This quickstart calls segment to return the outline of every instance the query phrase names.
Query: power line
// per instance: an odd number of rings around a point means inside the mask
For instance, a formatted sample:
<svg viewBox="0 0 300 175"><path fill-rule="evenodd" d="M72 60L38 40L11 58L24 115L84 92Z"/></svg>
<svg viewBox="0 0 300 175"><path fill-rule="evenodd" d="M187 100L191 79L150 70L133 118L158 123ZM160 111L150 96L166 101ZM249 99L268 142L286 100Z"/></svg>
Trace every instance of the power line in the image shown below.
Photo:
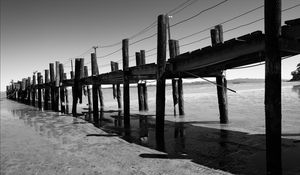
<svg viewBox="0 0 300 175"><path fill-rule="evenodd" d="M205 12L215 8L224 3L228 1L229 0L225 0L217 4L205 9L190 17L180 21L170 26L171 27L173 27L188 21L196 17Z"/></svg>
<svg viewBox="0 0 300 175"><path fill-rule="evenodd" d="M224 31L223 33L225 33L241 28L255 23L260 21L264 19L264 17L257 19L248 23L244 24L238 26ZM210 38L210 36L208 36L192 42L184 44L185 45L181 45L181 47L182 47L196 43ZM286 9L282 10L282 12L284 12L295 8L299 6L300 6L300 4L296 4L298 5L295 5ZM229 21L228 19L227 21Z"/></svg>
<svg viewBox="0 0 300 175"><path fill-rule="evenodd" d="M186 8L190 6L196 2L200 0L193 0L192 2L186 5L177 11L173 10L176 12L172 13L171 11L166 14L168 14L172 16L179 13L180 12ZM189 2L191 0L186 1L186 2L181 5L183 5Z"/></svg>
<svg viewBox="0 0 300 175"><path fill-rule="evenodd" d="M234 20L248 14L257 10L265 6L263 5L260 6L255 8L239 15L229 19L218 24L224 24ZM211 27L206 28L202 30L186 36L182 37L183 38L178 39L179 41L193 36L204 32L209 30L215 26L211 26Z"/></svg>

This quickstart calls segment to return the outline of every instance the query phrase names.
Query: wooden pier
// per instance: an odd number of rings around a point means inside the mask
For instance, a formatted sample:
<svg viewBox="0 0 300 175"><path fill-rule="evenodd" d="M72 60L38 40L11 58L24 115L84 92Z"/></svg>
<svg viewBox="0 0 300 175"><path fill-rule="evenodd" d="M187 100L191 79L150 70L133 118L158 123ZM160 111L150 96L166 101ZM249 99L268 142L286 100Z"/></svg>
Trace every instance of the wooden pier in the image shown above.
<svg viewBox="0 0 300 175"><path fill-rule="evenodd" d="M182 78L212 77L216 78L218 100L220 115L220 123L229 123L228 109L226 79L223 72L229 69L237 67L256 63L266 61L266 91L265 95L266 119L267 157L267 170L272 174L281 173L281 98L281 58L300 54L300 19L285 21L285 26L280 26L281 19L281 9L280 0L276 3L271 0L265 0L265 35L262 31L257 31L225 41L223 41L223 33L221 25L217 25L210 33L211 35L212 45L185 53L179 54L179 41L169 39L170 58L166 59L167 37L167 15L158 15L157 44L157 64L153 63L146 63L144 50L136 53L137 66L129 67L129 39L122 40L122 51L123 69L119 70L118 66L113 62L111 63L112 71L108 73L99 74L96 56L96 52L91 54L91 66L92 70L89 77L86 69L84 69L84 58L75 58L75 74L71 71L71 79L66 79L63 65L58 62L50 63L49 70L45 70L44 81L42 84L43 77L40 72L34 74L31 82L31 77L15 82L7 87L7 98L31 105L35 106L37 100L37 104L40 109L58 111L68 114L69 108L68 99L66 87L72 87L72 93L73 99L72 112L73 116L77 117L77 104L82 102L82 94L83 86L92 85L92 96L88 87L87 91L89 94L89 107L92 111L94 124L99 124L99 100L101 109L105 100L102 96L101 85L114 85L114 96L118 101L118 107L123 108L124 124L125 129L130 127L130 84L138 84L139 110L148 110L147 97L147 87L145 83L140 83L144 80L156 80L156 137L163 140L165 111L165 88L167 79L172 79L174 107L178 102L179 110L179 115L184 115L184 107L182 82ZM123 104L122 106L121 97L120 84L123 84ZM174 112L176 115L176 108Z"/></svg>

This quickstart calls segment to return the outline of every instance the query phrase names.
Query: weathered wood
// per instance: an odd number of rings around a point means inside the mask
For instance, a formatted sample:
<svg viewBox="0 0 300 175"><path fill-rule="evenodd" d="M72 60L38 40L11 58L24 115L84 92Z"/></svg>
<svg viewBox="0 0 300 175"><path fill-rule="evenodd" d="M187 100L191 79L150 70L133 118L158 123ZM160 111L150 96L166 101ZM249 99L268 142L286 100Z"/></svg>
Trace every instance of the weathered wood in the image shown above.
<svg viewBox="0 0 300 175"><path fill-rule="evenodd" d="M49 64L50 76L50 82L52 83L51 87L50 91L51 89L51 109L54 110L55 110L55 89L54 82L55 78L54 69L54 64L52 63Z"/></svg>
<svg viewBox="0 0 300 175"><path fill-rule="evenodd" d="M113 96L114 100L116 97L116 84L112 84ZM111 70L112 72L115 71L115 62L111 61Z"/></svg>
<svg viewBox="0 0 300 175"><path fill-rule="evenodd" d="M166 50L167 30L167 19L165 15L159 15L158 18L158 22L157 43L157 75L156 96L156 139L161 138L158 140L163 140L164 136L164 129L165 109L165 77L166 57Z"/></svg>
<svg viewBox="0 0 300 175"><path fill-rule="evenodd" d="M184 111L184 103L183 88L182 75L180 72L179 76L180 74L178 81L178 101L179 115L183 115L185 114ZM180 54L180 50L179 41L177 40L175 40L175 52L176 56Z"/></svg>
<svg viewBox="0 0 300 175"><path fill-rule="evenodd" d="M144 109L144 99L143 88L140 82L137 84L138 96L138 101L139 111L143 111ZM142 62L141 58L141 54L140 52L136 52L135 54L136 58L136 66L140 66L142 63L140 62Z"/></svg>
<svg viewBox="0 0 300 175"><path fill-rule="evenodd" d="M93 106L93 120L95 124L98 124L99 122L99 115L98 98L98 92L99 86L93 84L92 86L92 90ZM91 64L92 72L92 76L97 76L99 74L98 70L98 66L97 62L96 55L97 54L93 53L91 55Z"/></svg>
<svg viewBox="0 0 300 175"><path fill-rule="evenodd" d="M42 109L42 92L41 87L38 87L38 108L41 109ZM37 73L38 85L41 85L41 80L42 76L41 78L41 73L39 72Z"/></svg>
<svg viewBox="0 0 300 175"><path fill-rule="evenodd" d="M128 75L129 61L129 55L128 51L129 41L128 39L123 39L122 42L122 50L123 68L123 102L124 106L123 110L124 116L124 126L125 128L129 128L130 126L130 94L129 79Z"/></svg>
<svg viewBox="0 0 300 175"><path fill-rule="evenodd" d="M281 35L281 0L265 0L265 6L264 4L265 12L265 50L266 54L265 75L265 104L266 144L267 170L267 174L282 174L282 167L281 156L282 152L281 147L281 122L282 118L281 101L281 63L280 46L279 39Z"/></svg>
<svg viewBox="0 0 300 175"><path fill-rule="evenodd" d="M113 98L117 98L118 108L119 109L123 108L122 107L121 97L121 93L120 84L119 83L117 84L113 84ZM117 71L119 71L119 66L117 62L115 62L111 61L111 68L112 72ZM123 80L123 74L122 76L122 82Z"/></svg>
<svg viewBox="0 0 300 175"><path fill-rule="evenodd" d="M45 87L45 94L44 105L44 109L47 110L49 109L49 104L50 94L49 87ZM45 82L46 84L50 82L49 75L49 70L45 70Z"/></svg>
<svg viewBox="0 0 300 175"><path fill-rule="evenodd" d="M59 66L59 61L56 61L55 64L55 74L54 85L53 89L54 93L53 96L54 94L54 106L53 110L56 112L59 112L59 85L60 81Z"/></svg>
<svg viewBox="0 0 300 175"><path fill-rule="evenodd" d="M65 103L66 109L66 114L70 113L69 112L69 102L68 91L67 87L64 87L64 92L65 90L64 94L65 92L65 97L66 105ZM65 72L63 77L65 77L62 79L66 80L67 79L67 75Z"/></svg>
<svg viewBox="0 0 300 175"><path fill-rule="evenodd" d="M30 105L31 101L31 77L28 77L27 80L28 83L27 88L27 104Z"/></svg>
<svg viewBox="0 0 300 175"><path fill-rule="evenodd" d="M84 59L82 58L76 58L75 61L75 70L74 87L73 85L74 90L72 96L73 94L72 116L77 117L77 105L79 99L79 103L82 103L82 86L80 82L80 79L83 78L84 74Z"/></svg>
<svg viewBox="0 0 300 175"><path fill-rule="evenodd" d="M86 94L88 98L88 107L90 113L91 110L91 94L89 85L86 85L86 88L87 94ZM84 66L84 76L87 77L88 77L88 67L86 66Z"/></svg>
<svg viewBox="0 0 300 175"><path fill-rule="evenodd" d="M148 97L147 88L146 81L142 83L142 91L144 99L143 98L144 104L144 109L142 110L148 111ZM141 60L141 65L145 65L146 63L146 61L145 50L140 50ZM156 70L155 68L154 70Z"/></svg>
<svg viewBox="0 0 300 175"><path fill-rule="evenodd" d="M62 110L59 110L63 113L67 112L66 111L65 106L65 87L61 86L59 87L60 95L60 104L61 108L60 109ZM59 84L61 85L64 79L64 69L63 64L59 64L59 75L60 79L59 77L60 82Z"/></svg>
<svg viewBox="0 0 300 175"><path fill-rule="evenodd" d="M32 88L32 106L35 106L36 94L36 87L35 89L36 81L36 76L34 73L33 77Z"/></svg>
<svg viewBox="0 0 300 175"><path fill-rule="evenodd" d="M173 104L173 108L174 116L176 116L176 106L178 102L178 86L177 86L178 84L176 79L174 77L172 80L172 90ZM176 51L175 40L173 40L169 39L169 52L170 58L175 58L173 57L177 56Z"/></svg>
<svg viewBox="0 0 300 175"><path fill-rule="evenodd" d="M228 112L227 93L227 83L224 71L221 71L219 76L216 77L217 89L218 102L220 117L220 123L228 123ZM214 30L213 28L211 31L211 38L212 46L214 46L223 42L223 38L222 27L221 25L217 25Z"/></svg>

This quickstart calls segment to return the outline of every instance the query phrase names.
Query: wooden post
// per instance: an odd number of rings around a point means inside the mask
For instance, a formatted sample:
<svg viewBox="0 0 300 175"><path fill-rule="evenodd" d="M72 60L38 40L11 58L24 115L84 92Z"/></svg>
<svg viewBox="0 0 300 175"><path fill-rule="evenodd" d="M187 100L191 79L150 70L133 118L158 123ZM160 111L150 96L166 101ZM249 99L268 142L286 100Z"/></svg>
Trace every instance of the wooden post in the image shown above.
<svg viewBox="0 0 300 175"><path fill-rule="evenodd" d="M91 106L91 94L89 85L86 85L87 90L88 104L89 114L90 116ZM86 66L84 66L84 76L87 77L88 77L88 67Z"/></svg>
<svg viewBox="0 0 300 175"><path fill-rule="evenodd" d="M142 86L142 88L144 99L144 110L147 111L148 111L148 101L147 86L145 81ZM141 63L142 65L146 64L145 54L145 50L140 50L141 58Z"/></svg>
<svg viewBox="0 0 300 175"><path fill-rule="evenodd" d="M65 92L64 88L65 89L62 85L62 83L64 79L64 69L63 64L59 64L59 69L60 85L59 83L60 87L59 89L60 93L60 98L61 104L60 102L61 106L61 112L64 113L66 112L65 107L65 94L64 90Z"/></svg>
<svg viewBox="0 0 300 175"><path fill-rule="evenodd" d="M156 139L162 141L164 137L164 129L165 109L165 77L164 72L165 74L166 60L166 49L167 29L167 19L165 15L159 15L158 18L158 22L157 43L157 75L156 96Z"/></svg>
<svg viewBox="0 0 300 175"><path fill-rule="evenodd" d="M121 97L121 93L120 84L113 84L113 97L116 98L117 98L118 108L119 109L123 108L122 107ZM119 70L119 66L117 62L115 62L111 61L111 70L113 71L117 71Z"/></svg>
<svg viewBox="0 0 300 175"><path fill-rule="evenodd" d="M145 109L144 104L144 99L143 88L142 83L138 82L137 86L138 94L138 99L139 111L143 111ZM141 57L141 53L139 52L137 52L135 53L136 57L136 66L140 66L142 64Z"/></svg>
<svg viewBox="0 0 300 175"><path fill-rule="evenodd" d="M50 96L49 89L48 85L46 85L45 89L45 93L44 106L44 110L48 110L49 108L49 102ZM45 70L45 84L47 84L50 82L49 75L49 70Z"/></svg>
<svg viewBox="0 0 300 175"><path fill-rule="evenodd" d="M36 92L36 86L35 88L36 82L36 77L34 73L33 77L32 88L32 106L35 106Z"/></svg>
<svg viewBox="0 0 300 175"><path fill-rule="evenodd" d="M37 73L38 85L38 108L41 109L42 109L42 94L40 84L41 86L41 73L39 72Z"/></svg>
<svg viewBox="0 0 300 175"><path fill-rule="evenodd" d="M98 85L94 85L93 83L92 87L92 91L93 105L93 121L96 125L96 127L99 123L99 115L98 98L98 89L99 89ZM99 74L97 60L96 55L97 54L93 53L91 55L91 64L92 72L92 76L97 76Z"/></svg>
<svg viewBox="0 0 300 175"><path fill-rule="evenodd" d="M282 167L281 156L282 152L281 147L281 122L282 118L281 103L281 63L280 46L279 39L281 35L281 0L265 0L265 44L266 59L265 72L265 114L266 136L266 146L267 168L267 174L282 174Z"/></svg>
<svg viewBox="0 0 300 175"><path fill-rule="evenodd" d="M220 117L220 123L228 123L228 111L227 92L227 81L225 76L224 71L221 71L219 76L216 77L217 89L218 100ZM216 28L211 30L211 41L213 46L217 45L218 43L222 43L223 41L223 33L222 26L220 25L218 25L215 27Z"/></svg>
<svg viewBox="0 0 300 175"><path fill-rule="evenodd" d="M68 90L66 86L64 89L65 93L64 91L65 95L66 106L65 104L66 108L66 114L70 113L69 112L69 105L68 94ZM68 79L67 78L67 74L65 72L64 74L64 80Z"/></svg>
<svg viewBox="0 0 300 175"><path fill-rule="evenodd" d="M183 89L183 84L182 79L180 76L177 83L178 88L177 86L178 90L178 101L179 115L183 115L185 114L184 111L184 104ZM180 53L179 41L177 40L175 40L175 56L179 55Z"/></svg>
<svg viewBox="0 0 300 175"><path fill-rule="evenodd" d="M178 89L177 82L178 82L174 77L172 80L172 90L173 104L174 108L173 113L174 111L174 116L176 116L176 106L178 103ZM174 58L176 55L175 40L173 40L169 39L169 52L170 58Z"/></svg>
<svg viewBox="0 0 300 175"><path fill-rule="evenodd" d="M59 90L60 80L59 67L59 63L57 60L55 63L55 72L56 72L55 76L56 74L55 79L54 95L54 97L55 103L53 104L55 104L54 109L55 112L59 112Z"/></svg>
<svg viewBox="0 0 300 175"><path fill-rule="evenodd" d="M30 105L31 95L31 77L28 77L27 80L28 83L27 88L27 104Z"/></svg>
<svg viewBox="0 0 300 175"><path fill-rule="evenodd" d="M55 78L54 71L54 64L52 63L49 64L50 76L50 81L51 89L50 87L51 93L51 109L54 110L55 110L55 98L54 100L55 93L54 78L55 80L54 76Z"/></svg>
<svg viewBox="0 0 300 175"><path fill-rule="evenodd" d="M84 74L84 59L82 58L76 58L75 61L75 75L74 84L73 98L72 112L73 116L77 117L77 105L79 99L79 103L82 103L82 86L80 82L80 79L83 78Z"/></svg>
<svg viewBox="0 0 300 175"><path fill-rule="evenodd" d="M123 111L124 115L124 126L125 128L129 128L130 126L130 94L129 79L128 75L129 63L129 50L128 52L129 40L127 39L123 39L122 42L122 49L123 67L123 74L124 72L123 79L123 101L124 107Z"/></svg>
<svg viewBox="0 0 300 175"><path fill-rule="evenodd" d="M116 84L112 84L113 96L114 100L115 99L117 95L116 94ZM115 62L111 61L111 71L114 72L115 70Z"/></svg>

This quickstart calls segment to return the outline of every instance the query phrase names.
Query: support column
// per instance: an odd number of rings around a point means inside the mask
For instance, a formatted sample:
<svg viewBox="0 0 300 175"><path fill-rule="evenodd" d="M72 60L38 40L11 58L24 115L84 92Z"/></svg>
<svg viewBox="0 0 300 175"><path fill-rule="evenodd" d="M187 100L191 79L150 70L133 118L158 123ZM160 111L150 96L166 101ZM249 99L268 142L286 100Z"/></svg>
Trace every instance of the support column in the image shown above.
<svg viewBox="0 0 300 175"><path fill-rule="evenodd" d="M49 77L49 70L45 70L45 85L46 83L45 90L45 94L44 105L44 109L47 110L49 109L49 101L50 97L49 94L50 96L49 92L49 88L48 83L50 82Z"/></svg>
<svg viewBox="0 0 300 175"><path fill-rule="evenodd" d="M158 18L158 22L157 43L157 75L156 96L156 138L158 142L158 143L162 143L164 139L164 129L165 109L165 78L166 56L166 49L167 29L167 17L164 15L159 15Z"/></svg>
<svg viewBox="0 0 300 175"><path fill-rule="evenodd" d="M123 66L123 74L124 72L123 79L123 101L124 107L123 111L124 115L124 126L125 128L129 128L130 126L130 94L129 79L128 75L129 61L129 55L128 51L129 41L128 39L124 39L122 42L122 48Z"/></svg>
<svg viewBox="0 0 300 175"><path fill-rule="evenodd" d="M98 92L99 86L93 84L92 86L92 90L93 106L93 121L97 126L99 123L99 115L98 98ZM98 70L98 66L97 62L96 55L97 54L93 53L91 55L91 64L92 72L92 76L97 76L99 74Z"/></svg>
<svg viewBox="0 0 300 175"><path fill-rule="evenodd" d="M220 119L220 123L226 124L227 122L228 124L228 111L227 92L227 81L225 75L225 71L221 71L219 76L216 77L217 89L218 103L219 107ZM216 28L211 30L211 38L212 46L214 46L218 44L223 42L223 30L221 25L218 25L214 27Z"/></svg>
<svg viewBox="0 0 300 175"><path fill-rule="evenodd" d="M266 146L267 168L267 174L282 174L282 165L281 158L282 160L281 137L282 114L281 105L281 65L280 46L279 39L281 35L281 0L265 0L265 45L266 58L265 71L265 114L266 136Z"/></svg>

